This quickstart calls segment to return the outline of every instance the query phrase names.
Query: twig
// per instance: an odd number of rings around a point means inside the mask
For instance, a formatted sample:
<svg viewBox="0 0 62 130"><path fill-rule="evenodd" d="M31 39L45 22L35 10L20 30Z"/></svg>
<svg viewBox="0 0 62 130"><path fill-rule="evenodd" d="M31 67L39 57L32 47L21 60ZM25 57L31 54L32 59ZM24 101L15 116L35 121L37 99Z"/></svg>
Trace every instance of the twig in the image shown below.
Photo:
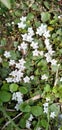
<svg viewBox="0 0 62 130"><path fill-rule="evenodd" d="M13 109L6 109L6 111L12 112L16 111Z"/></svg>
<svg viewBox="0 0 62 130"><path fill-rule="evenodd" d="M3 125L2 130L6 128L5 127L9 125L11 122L12 121L7 121L9 122L6 122L4 126ZM22 115L22 112L20 113L11 120L13 121L17 118Z"/></svg>
<svg viewBox="0 0 62 130"><path fill-rule="evenodd" d="M57 68L56 75L54 85L55 87L57 85L58 79L58 70Z"/></svg>

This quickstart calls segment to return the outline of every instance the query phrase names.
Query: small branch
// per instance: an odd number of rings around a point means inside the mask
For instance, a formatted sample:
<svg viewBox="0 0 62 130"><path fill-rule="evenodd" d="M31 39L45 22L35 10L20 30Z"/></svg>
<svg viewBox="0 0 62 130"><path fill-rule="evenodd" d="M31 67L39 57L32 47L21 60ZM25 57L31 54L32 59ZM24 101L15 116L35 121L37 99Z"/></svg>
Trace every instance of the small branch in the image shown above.
<svg viewBox="0 0 62 130"><path fill-rule="evenodd" d="M55 87L57 85L58 79L58 70L57 68L56 75L54 85Z"/></svg>
<svg viewBox="0 0 62 130"><path fill-rule="evenodd" d="M13 109L6 109L6 111L12 112L16 111Z"/></svg>
<svg viewBox="0 0 62 130"><path fill-rule="evenodd" d="M2 130L6 128L5 127L9 125L11 122L12 121L7 121L9 122L6 122L4 126L3 125ZM20 113L11 120L13 121L17 118L22 115L22 112Z"/></svg>

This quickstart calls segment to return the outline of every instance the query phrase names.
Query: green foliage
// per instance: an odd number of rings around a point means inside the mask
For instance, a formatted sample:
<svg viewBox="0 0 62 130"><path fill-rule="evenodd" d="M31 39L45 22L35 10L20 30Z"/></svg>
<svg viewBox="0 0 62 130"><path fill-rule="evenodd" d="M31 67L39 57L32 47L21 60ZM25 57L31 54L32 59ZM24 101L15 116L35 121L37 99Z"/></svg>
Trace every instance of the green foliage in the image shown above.
<svg viewBox="0 0 62 130"><path fill-rule="evenodd" d="M42 107L38 106L32 106L32 110L31 110L33 115L37 117L41 115L42 113Z"/></svg>
<svg viewBox="0 0 62 130"><path fill-rule="evenodd" d="M2 102L6 102L10 101L11 97L11 93L4 91L0 91L0 99Z"/></svg>
<svg viewBox="0 0 62 130"><path fill-rule="evenodd" d="M26 103L22 103L24 104L21 104L20 109L22 112L30 112L31 111L31 107Z"/></svg>
<svg viewBox="0 0 62 130"><path fill-rule="evenodd" d="M60 108L59 105L55 104L51 104L53 105L50 105L50 110L52 113L54 110L57 117L60 112Z"/></svg>
<svg viewBox="0 0 62 130"><path fill-rule="evenodd" d="M9 87L10 91L13 92L17 91L18 87L18 85L14 83L12 84L10 84Z"/></svg>
<svg viewBox="0 0 62 130"><path fill-rule="evenodd" d="M0 36L1 34L0 43L0 129L11 130L17 130L28 129L26 126L27 120L29 124L31 124L29 129L37 130L41 128L43 130L55 129L59 129L61 130L62 124L59 118L59 116L61 113L60 106L61 108L62 96L62 44L62 23L61 6L57 0L54 1L48 0L43 1L39 0L28 1L24 0L0 0ZM4 55L5 51L9 52L11 56L5 57L9 54ZM24 35L27 33L25 41L22 36L23 35ZM43 28L45 24L48 27L42 29L41 26L42 24ZM53 112L53 116L51 118L50 116L51 112ZM30 115L34 117L30 121ZM33 33L32 30L28 32L29 29L33 29ZM23 20L24 16L26 19L26 21ZM18 27L18 24L20 24L21 28ZM34 41L33 47L32 45L32 41ZM30 42L32 36L33 40L31 41ZM48 62L47 59L52 61ZM38 43L38 46L34 45ZM38 51L35 53L34 55L34 51ZM25 24L25 28L23 27ZM27 45L27 49L26 47L25 45ZM51 60L50 58L49 56L51 56ZM23 60L25 60L25 64L24 62ZM54 114L55 112L55 116L54 118ZM47 35L50 34L50 36ZM24 45L21 44L24 43ZM54 62L57 61L57 63ZM21 18L22 20L19 19ZM50 41L45 41L48 40ZM12 73L13 75L10 74ZM46 105L48 106L43 106Z"/></svg>
<svg viewBox="0 0 62 130"><path fill-rule="evenodd" d="M42 12L41 14L41 18L42 22L45 22L50 20L50 13L48 12Z"/></svg>
<svg viewBox="0 0 62 130"><path fill-rule="evenodd" d="M21 87L20 85L19 91L23 94L27 94L28 90L26 87Z"/></svg>

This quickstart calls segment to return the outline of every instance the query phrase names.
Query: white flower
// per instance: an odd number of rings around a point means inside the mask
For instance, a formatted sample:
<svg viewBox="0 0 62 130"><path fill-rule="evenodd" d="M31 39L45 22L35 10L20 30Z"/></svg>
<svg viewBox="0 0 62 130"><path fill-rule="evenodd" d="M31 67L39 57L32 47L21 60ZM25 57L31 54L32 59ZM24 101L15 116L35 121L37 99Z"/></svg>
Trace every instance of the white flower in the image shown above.
<svg viewBox="0 0 62 130"><path fill-rule="evenodd" d="M37 127L36 130L41 130L41 128L39 127Z"/></svg>
<svg viewBox="0 0 62 130"><path fill-rule="evenodd" d="M4 55L6 58L10 58L11 57L10 52L6 51L5 50Z"/></svg>
<svg viewBox="0 0 62 130"><path fill-rule="evenodd" d="M29 29L28 27L28 34L32 36L34 35L34 32L31 26Z"/></svg>
<svg viewBox="0 0 62 130"><path fill-rule="evenodd" d="M20 47L21 45L21 49L26 50L27 48L27 43L23 42L24 43L21 43Z"/></svg>
<svg viewBox="0 0 62 130"><path fill-rule="evenodd" d="M26 128L30 129L31 123L31 122L27 120L26 123Z"/></svg>
<svg viewBox="0 0 62 130"><path fill-rule="evenodd" d="M22 22L21 22L19 23L18 24L18 28L20 28L24 29L26 26L27 25Z"/></svg>
<svg viewBox="0 0 62 130"><path fill-rule="evenodd" d="M18 50L21 51L19 50L23 50L23 53L26 54L26 52L28 44L24 42L23 41L19 47L18 45Z"/></svg>
<svg viewBox="0 0 62 130"><path fill-rule="evenodd" d="M30 78L32 81L34 79L34 75L31 75Z"/></svg>
<svg viewBox="0 0 62 130"><path fill-rule="evenodd" d="M33 40L32 36L31 35L27 35L27 42L32 42Z"/></svg>
<svg viewBox="0 0 62 130"><path fill-rule="evenodd" d="M32 52L33 54L33 56L38 56L39 55L39 51L36 49Z"/></svg>
<svg viewBox="0 0 62 130"><path fill-rule="evenodd" d="M18 102L18 104L22 103L23 102L23 98L21 92L15 92L14 94L13 92L12 99L13 100L14 100Z"/></svg>
<svg viewBox="0 0 62 130"><path fill-rule="evenodd" d="M48 63L51 62L52 59L49 53L47 53L45 54L46 60Z"/></svg>
<svg viewBox="0 0 62 130"><path fill-rule="evenodd" d="M47 115L48 111L48 103L44 103L43 105L44 107L44 113L46 113Z"/></svg>
<svg viewBox="0 0 62 130"><path fill-rule="evenodd" d="M47 115L48 111L48 107L44 107L44 113L46 113Z"/></svg>
<svg viewBox="0 0 62 130"><path fill-rule="evenodd" d="M17 103L15 107L15 108L18 112L20 104Z"/></svg>
<svg viewBox="0 0 62 130"><path fill-rule="evenodd" d="M43 75L42 75L41 79L44 80L48 81L46 80L48 80L48 76L45 74Z"/></svg>
<svg viewBox="0 0 62 130"><path fill-rule="evenodd" d="M14 25L14 22L12 20L12 25Z"/></svg>
<svg viewBox="0 0 62 130"><path fill-rule="evenodd" d="M26 34L26 33L22 35L23 39L23 41L32 42L33 40L32 36L28 34Z"/></svg>
<svg viewBox="0 0 62 130"><path fill-rule="evenodd" d="M31 113L30 116L28 119L30 121L32 121L33 117L33 115Z"/></svg>
<svg viewBox="0 0 62 130"><path fill-rule="evenodd" d="M27 39L27 33L23 34L22 35L23 41L26 41Z"/></svg>
<svg viewBox="0 0 62 130"><path fill-rule="evenodd" d="M22 57L20 61L19 59L19 63L22 65L24 65L26 62Z"/></svg>
<svg viewBox="0 0 62 130"><path fill-rule="evenodd" d="M43 35L45 38L46 38L50 37L50 31L48 30L49 31L45 31Z"/></svg>
<svg viewBox="0 0 62 130"><path fill-rule="evenodd" d="M32 42L30 46L34 49L37 49L38 47L38 43L34 42Z"/></svg>
<svg viewBox="0 0 62 130"><path fill-rule="evenodd" d="M23 98L21 92L16 92L16 96L18 103L22 103L23 102Z"/></svg>
<svg viewBox="0 0 62 130"><path fill-rule="evenodd" d="M53 55L55 51L52 50L52 46L51 45L46 49L48 49L48 53L50 54L51 57Z"/></svg>
<svg viewBox="0 0 62 130"><path fill-rule="evenodd" d="M7 78L6 79L7 83L9 83L13 82L13 78L9 78L11 77Z"/></svg>
<svg viewBox="0 0 62 130"><path fill-rule="evenodd" d="M15 65L15 63L16 65L15 60L10 60L9 62L9 66Z"/></svg>
<svg viewBox="0 0 62 130"><path fill-rule="evenodd" d="M25 68L25 66L20 64L21 63L16 63L16 68L20 69L22 72Z"/></svg>
<svg viewBox="0 0 62 130"><path fill-rule="evenodd" d="M0 56L0 63L2 63L2 58Z"/></svg>
<svg viewBox="0 0 62 130"><path fill-rule="evenodd" d="M45 33L47 26L48 25L40 24L42 25L38 27L37 30L36 34L39 34L39 36L42 36L43 33Z"/></svg>
<svg viewBox="0 0 62 130"><path fill-rule="evenodd" d="M50 100L50 98L46 97L46 101L49 102Z"/></svg>
<svg viewBox="0 0 62 130"><path fill-rule="evenodd" d="M60 79L60 82L62 82L62 76Z"/></svg>
<svg viewBox="0 0 62 130"><path fill-rule="evenodd" d="M27 21L26 20L26 16L23 16L19 19L23 22Z"/></svg>
<svg viewBox="0 0 62 130"><path fill-rule="evenodd" d="M49 39L45 39L45 44L47 48L48 48L50 44Z"/></svg>
<svg viewBox="0 0 62 130"><path fill-rule="evenodd" d="M30 79L27 75L24 79L23 77L24 83L29 83Z"/></svg>
<svg viewBox="0 0 62 130"><path fill-rule="evenodd" d="M58 19L62 18L62 15L60 15L59 14Z"/></svg>
<svg viewBox="0 0 62 130"><path fill-rule="evenodd" d="M51 61L51 65L57 65L57 60L53 59Z"/></svg>
<svg viewBox="0 0 62 130"><path fill-rule="evenodd" d="M44 103L43 105L44 107L48 107L48 103Z"/></svg>
<svg viewBox="0 0 62 130"><path fill-rule="evenodd" d="M51 112L50 117L54 119L56 115L55 116L55 112Z"/></svg>

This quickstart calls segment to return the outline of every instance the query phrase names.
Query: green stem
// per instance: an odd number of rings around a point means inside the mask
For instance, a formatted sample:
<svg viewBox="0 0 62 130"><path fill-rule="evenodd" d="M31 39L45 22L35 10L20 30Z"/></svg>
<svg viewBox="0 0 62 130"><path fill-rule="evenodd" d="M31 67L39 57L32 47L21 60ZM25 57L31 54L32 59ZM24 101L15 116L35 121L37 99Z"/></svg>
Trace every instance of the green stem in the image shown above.
<svg viewBox="0 0 62 130"><path fill-rule="evenodd" d="M47 116L48 123L46 129L47 130L49 130L49 110Z"/></svg>

